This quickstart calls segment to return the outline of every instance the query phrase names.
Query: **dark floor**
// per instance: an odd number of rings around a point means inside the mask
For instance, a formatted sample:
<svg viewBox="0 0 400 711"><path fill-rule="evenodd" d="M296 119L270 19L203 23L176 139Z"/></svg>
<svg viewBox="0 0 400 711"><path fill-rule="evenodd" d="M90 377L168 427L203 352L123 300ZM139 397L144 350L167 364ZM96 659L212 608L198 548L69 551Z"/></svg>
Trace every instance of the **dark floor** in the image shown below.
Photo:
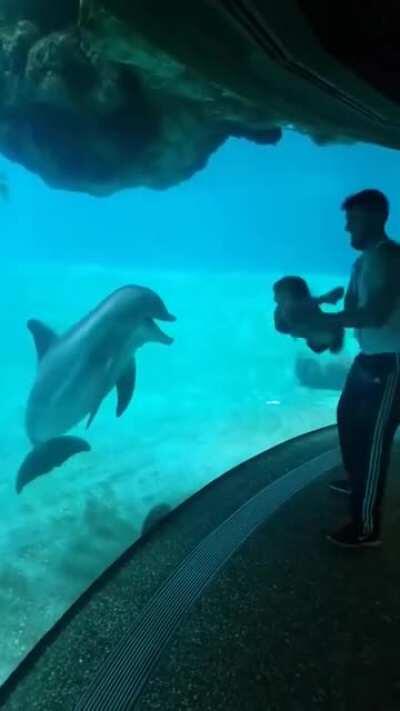
<svg viewBox="0 0 400 711"><path fill-rule="evenodd" d="M327 524L336 525L346 511L345 501L328 494L325 480L306 490L277 513L229 562L222 573L194 609L188 622L182 627L147 687L137 708L141 711L195 709L206 711L251 709L257 711L400 711L400 521L396 514L400 507L400 487L395 488L387 522L384 548L380 550L349 551L330 547L320 532Z"/></svg>
<svg viewBox="0 0 400 711"><path fill-rule="evenodd" d="M395 476L400 454L400 446L395 452L387 498L384 545L381 550L345 551L329 546L321 531L337 524L346 515L347 499L327 492L327 478L313 483L283 506L231 559L197 603L160 660L135 708L145 711L217 710L292 711L399 711L400 707L400 506L400 483ZM128 625L138 620L145 604L182 559L206 535L264 485L310 458L336 445L336 432L328 430L302 438L261 456L226 475L182 507L140 544L133 547L119 563L90 591L3 689L0 693L0 707L6 711L72 711L93 673Z"/></svg>

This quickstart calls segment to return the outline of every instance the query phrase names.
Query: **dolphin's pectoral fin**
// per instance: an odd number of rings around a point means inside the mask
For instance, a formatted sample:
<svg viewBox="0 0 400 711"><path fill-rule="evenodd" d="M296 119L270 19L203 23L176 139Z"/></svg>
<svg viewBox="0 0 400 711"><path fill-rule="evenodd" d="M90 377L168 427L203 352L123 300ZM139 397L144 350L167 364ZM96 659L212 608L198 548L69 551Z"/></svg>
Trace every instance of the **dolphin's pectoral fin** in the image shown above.
<svg viewBox="0 0 400 711"><path fill-rule="evenodd" d="M49 349L58 339L57 334L49 327L40 321L35 319L30 319L27 323L27 327L33 336L39 362Z"/></svg>
<svg viewBox="0 0 400 711"><path fill-rule="evenodd" d="M118 398L117 401L117 408L116 413L117 417L121 416L122 414L128 406L134 392L136 376L136 370L135 361L132 359L123 372L116 384ZM85 428L88 429L93 421L97 413L104 398L107 394L109 390L105 390L98 399L90 414Z"/></svg>
<svg viewBox="0 0 400 711"><path fill-rule="evenodd" d="M72 456L77 453L91 450L90 445L82 439L71 436L63 436L51 439L35 447L27 456L23 462L17 474L16 489L18 495L25 486L39 476L50 472L55 468L60 466Z"/></svg>
<svg viewBox="0 0 400 711"><path fill-rule="evenodd" d="M116 384L117 394L117 403L116 416L120 417L127 408L132 398L134 392L136 379L136 367L135 360L132 359L120 377Z"/></svg>
<svg viewBox="0 0 400 711"><path fill-rule="evenodd" d="M89 417L86 425L86 429L88 429L93 421L98 411L103 399L103 395L98 401L97 403L89 415Z"/></svg>

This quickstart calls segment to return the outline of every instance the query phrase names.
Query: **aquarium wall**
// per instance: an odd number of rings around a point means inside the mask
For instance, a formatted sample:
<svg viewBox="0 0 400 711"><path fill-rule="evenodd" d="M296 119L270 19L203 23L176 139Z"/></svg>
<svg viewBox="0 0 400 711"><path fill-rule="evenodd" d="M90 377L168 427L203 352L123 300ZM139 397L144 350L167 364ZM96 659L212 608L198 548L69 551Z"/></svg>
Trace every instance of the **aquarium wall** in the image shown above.
<svg viewBox="0 0 400 711"><path fill-rule="evenodd" d="M312 353L303 341L274 331L272 284L286 273L307 277L314 294L346 284L354 255L350 249L339 204L348 193L371 186L385 191L393 204L389 232L396 237L400 216L397 194L399 160L392 151L367 146L317 147L308 139L289 131L277 147L262 147L234 139L225 144L193 179L167 191L129 190L104 199L49 189L38 177L2 158L0 165L5 185L0 214L2 228L1 299L1 381L0 576L0 684L29 650L94 579L156 520L214 479L241 462L296 435L333 423L341 385L357 347L351 333L347 334L345 348L339 355ZM115 389L102 402L88 431L84 420L70 433L89 442L91 447L50 472L38 477L16 493L17 471L31 447L25 427L27 400L37 373L37 357L27 320L38 318L61 335L114 291L127 283L149 287L157 293L177 321L158 324L174 341L170 346L159 342L146 343L136 352L136 379L133 397L123 416L117 418ZM70 360L65 368L66 382L76 363Z"/></svg>

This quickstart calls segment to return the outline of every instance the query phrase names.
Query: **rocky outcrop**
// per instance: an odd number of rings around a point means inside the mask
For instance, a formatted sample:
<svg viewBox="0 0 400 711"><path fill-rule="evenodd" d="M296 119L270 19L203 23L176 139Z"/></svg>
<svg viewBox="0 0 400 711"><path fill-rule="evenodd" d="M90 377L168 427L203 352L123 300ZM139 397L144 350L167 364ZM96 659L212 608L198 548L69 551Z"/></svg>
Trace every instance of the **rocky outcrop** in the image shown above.
<svg viewBox="0 0 400 711"><path fill-rule="evenodd" d="M310 0L281 0L278 4L252 0L137 0L130 2L123 0L0 0L0 152L42 176L49 185L103 196L127 187L142 186L163 189L186 179L205 166L210 155L230 136L240 136L266 145L277 143L285 126L292 126L311 135L317 143L363 140L399 148L400 142L400 93L367 70L349 71L349 53L339 54L319 7Z"/></svg>

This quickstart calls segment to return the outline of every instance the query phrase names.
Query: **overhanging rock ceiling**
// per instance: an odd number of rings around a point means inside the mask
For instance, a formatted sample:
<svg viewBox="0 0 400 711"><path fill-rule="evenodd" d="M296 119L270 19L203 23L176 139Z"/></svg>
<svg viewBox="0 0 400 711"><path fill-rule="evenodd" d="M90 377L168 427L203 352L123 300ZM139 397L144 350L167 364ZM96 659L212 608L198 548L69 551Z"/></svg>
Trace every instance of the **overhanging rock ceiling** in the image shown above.
<svg viewBox="0 0 400 711"><path fill-rule="evenodd" d="M167 0L0 0L1 65L0 152L37 173L51 186L105 196L126 187L145 186L161 190L187 179L205 166L210 155L230 136L240 136L266 145L265 160L287 126L308 134L318 144L362 141L400 148L400 5L395 1L330 3L310 0Z"/></svg>

